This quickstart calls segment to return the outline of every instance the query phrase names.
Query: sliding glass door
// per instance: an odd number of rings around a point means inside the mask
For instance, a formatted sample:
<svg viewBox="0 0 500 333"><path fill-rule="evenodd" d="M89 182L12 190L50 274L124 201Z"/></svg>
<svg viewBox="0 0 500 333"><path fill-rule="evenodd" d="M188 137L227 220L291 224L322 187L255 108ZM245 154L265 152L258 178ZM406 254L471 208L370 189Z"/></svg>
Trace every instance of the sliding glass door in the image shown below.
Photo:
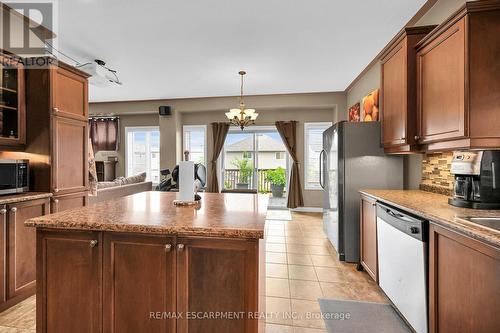
<svg viewBox="0 0 500 333"><path fill-rule="evenodd" d="M231 130L228 134L225 143L222 155L222 173L221 178L223 182L223 187L226 191L237 190L235 191L255 190L270 196L270 207L281 208L286 206L286 188L288 177L288 155L285 147L278 133L274 127L259 127L255 126L243 131L239 130Z"/></svg>

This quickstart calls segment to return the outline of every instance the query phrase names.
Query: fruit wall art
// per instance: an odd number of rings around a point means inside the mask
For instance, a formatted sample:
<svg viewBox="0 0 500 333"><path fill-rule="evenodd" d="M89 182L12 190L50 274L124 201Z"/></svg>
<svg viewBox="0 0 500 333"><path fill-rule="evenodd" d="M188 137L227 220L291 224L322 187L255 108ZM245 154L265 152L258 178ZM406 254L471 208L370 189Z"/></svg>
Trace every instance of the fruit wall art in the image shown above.
<svg viewBox="0 0 500 333"><path fill-rule="evenodd" d="M363 121L378 121L379 119L379 89L376 89L362 99L362 106L363 112L362 117Z"/></svg>
<svg viewBox="0 0 500 333"><path fill-rule="evenodd" d="M359 122L360 120L360 104L359 102L350 107L348 113L350 122Z"/></svg>

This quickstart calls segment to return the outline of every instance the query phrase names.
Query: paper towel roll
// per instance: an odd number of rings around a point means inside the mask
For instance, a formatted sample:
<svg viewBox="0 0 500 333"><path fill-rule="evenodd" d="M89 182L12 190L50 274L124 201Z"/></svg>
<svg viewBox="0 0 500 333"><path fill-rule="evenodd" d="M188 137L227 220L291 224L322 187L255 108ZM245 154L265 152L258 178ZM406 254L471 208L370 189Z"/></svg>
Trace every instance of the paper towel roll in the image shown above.
<svg viewBox="0 0 500 333"><path fill-rule="evenodd" d="M178 176L179 184L179 200L184 201L194 201L194 161L183 161L179 163L179 178Z"/></svg>

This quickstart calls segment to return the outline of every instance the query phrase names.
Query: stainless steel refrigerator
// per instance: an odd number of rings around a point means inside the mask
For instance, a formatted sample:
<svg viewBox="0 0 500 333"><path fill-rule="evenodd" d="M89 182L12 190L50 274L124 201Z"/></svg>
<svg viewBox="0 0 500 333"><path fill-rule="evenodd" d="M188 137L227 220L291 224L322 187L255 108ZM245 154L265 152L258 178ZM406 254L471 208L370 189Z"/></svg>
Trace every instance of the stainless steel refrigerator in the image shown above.
<svg viewBox="0 0 500 333"><path fill-rule="evenodd" d="M340 260L350 262L359 263L360 207L359 189L403 189L403 160L401 156L385 155L381 143L381 128L379 122L350 122L342 121L335 124L323 133L323 149L320 155L320 183L324 189L323 226L329 240L336 250Z"/></svg>

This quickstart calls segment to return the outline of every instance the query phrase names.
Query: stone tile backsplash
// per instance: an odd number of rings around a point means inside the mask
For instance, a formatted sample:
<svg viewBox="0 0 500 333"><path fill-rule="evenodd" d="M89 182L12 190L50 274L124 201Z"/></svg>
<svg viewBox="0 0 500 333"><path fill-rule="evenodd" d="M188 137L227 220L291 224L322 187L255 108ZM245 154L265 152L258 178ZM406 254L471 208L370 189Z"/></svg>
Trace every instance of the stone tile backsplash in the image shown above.
<svg viewBox="0 0 500 333"><path fill-rule="evenodd" d="M422 174L421 189L433 191L432 188L436 188L437 191L446 194L453 189L454 177L450 171L453 152L429 154L424 155L422 162Z"/></svg>

